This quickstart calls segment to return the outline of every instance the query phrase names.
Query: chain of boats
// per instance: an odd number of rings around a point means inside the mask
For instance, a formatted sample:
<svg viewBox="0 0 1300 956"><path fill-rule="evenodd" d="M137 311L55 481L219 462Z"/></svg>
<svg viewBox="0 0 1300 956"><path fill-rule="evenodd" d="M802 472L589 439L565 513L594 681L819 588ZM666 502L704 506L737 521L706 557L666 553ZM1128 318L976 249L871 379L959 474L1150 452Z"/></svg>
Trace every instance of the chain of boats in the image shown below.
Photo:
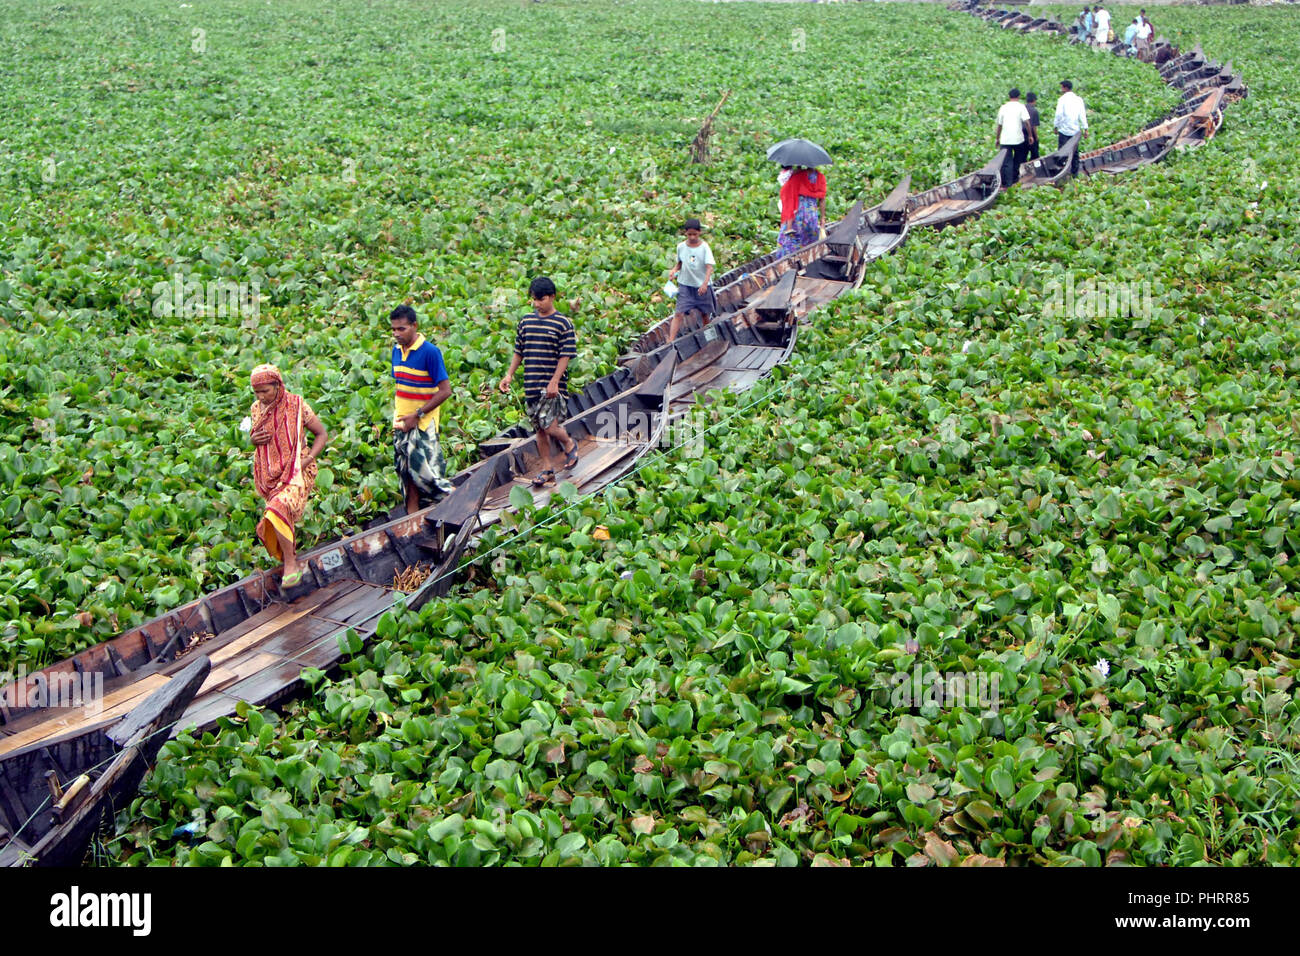
<svg viewBox="0 0 1300 956"><path fill-rule="evenodd" d="M306 571L301 585L281 590L275 571L251 575L0 689L0 865L76 865L104 814L130 799L168 736L186 728L210 729L241 705L274 705L301 690L307 671L327 670L375 636L381 615L403 604L412 610L448 592L465 551L512 506L512 494L520 488L539 506L547 504L556 486L533 487L532 480L542 469L535 436L518 425L479 445L480 460L452 478L456 489L438 504L411 515L396 513L369 529L316 548L299 557ZM719 313L707 320L692 312L669 342L670 315L635 340L615 371L569 396L566 427L580 445L580 462L557 476L587 496L628 474L644 454L663 442L671 424L718 390L747 390L793 354L800 325L813 310L859 285L870 263L900 247L912 228L953 226L991 207L1000 192L1001 151L980 170L913 194L909 175L873 207L859 201L817 242L789 255L767 254L733 269L715 282ZM1245 85L1231 67L1208 61L1199 46L1182 55L1161 37L1146 52L1167 84L1182 91L1182 103L1169 114L1133 136L1078 156L1085 174L1122 173L1210 139L1220 127L1225 105L1247 94ZM1019 185L1058 184L1069 177L1079 138L1021 167ZM1055 20L961 3L956 7L1014 31L1068 34ZM428 569L422 584L408 594L393 589L394 579L413 568Z"/></svg>

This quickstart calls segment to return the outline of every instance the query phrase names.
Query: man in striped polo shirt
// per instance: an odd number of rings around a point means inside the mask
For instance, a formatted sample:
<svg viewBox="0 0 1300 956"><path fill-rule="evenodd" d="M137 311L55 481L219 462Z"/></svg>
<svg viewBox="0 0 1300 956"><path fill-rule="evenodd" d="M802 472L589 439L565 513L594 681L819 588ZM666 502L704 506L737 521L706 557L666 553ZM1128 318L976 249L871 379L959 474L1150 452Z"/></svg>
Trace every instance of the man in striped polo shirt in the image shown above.
<svg viewBox="0 0 1300 956"><path fill-rule="evenodd" d="M402 304L390 313L390 323L394 340L391 363L396 386L394 413L394 454L396 470L402 482L408 515L420 510L422 496L437 501L454 489L446 477L446 464L438 438L440 407L451 394L451 387L440 350L419 333L417 315L411 307Z"/></svg>
<svg viewBox="0 0 1300 956"><path fill-rule="evenodd" d="M524 384L527 413L537 433L537 444L543 470L532 482L539 486L554 479L556 473L550 466L550 441L565 453L564 466L571 469L578 461L577 442L570 437L561 423L567 415L567 371L570 360L576 356L575 336L572 322L553 308L557 289L549 278L537 277L529 285L534 311L523 317L518 324L512 360L509 369L497 386L503 394L508 393L513 376L522 363L525 368Z"/></svg>

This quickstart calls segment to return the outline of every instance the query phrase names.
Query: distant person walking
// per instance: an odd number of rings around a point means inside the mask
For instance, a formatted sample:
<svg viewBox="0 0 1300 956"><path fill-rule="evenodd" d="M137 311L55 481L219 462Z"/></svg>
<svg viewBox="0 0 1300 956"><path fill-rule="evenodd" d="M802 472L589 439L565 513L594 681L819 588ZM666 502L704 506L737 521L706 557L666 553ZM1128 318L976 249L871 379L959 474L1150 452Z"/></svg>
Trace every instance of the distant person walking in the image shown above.
<svg viewBox="0 0 1300 956"><path fill-rule="evenodd" d="M1063 80L1060 84L1060 94L1055 108L1054 127L1058 134L1058 148L1063 145L1072 137L1078 134L1086 138L1087 130L1086 107L1081 97L1073 92L1071 80ZM1076 150L1072 161L1071 174L1078 175L1078 150Z"/></svg>
<svg viewBox="0 0 1300 956"><path fill-rule="evenodd" d="M1082 11L1076 17L1071 27L1074 40L1083 41L1087 39L1088 34L1089 10L1085 6Z"/></svg>
<svg viewBox="0 0 1300 956"><path fill-rule="evenodd" d="M1154 33L1154 29L1151 23L1146 17L1144 8L1140 13L1138 19L1138 30L1136 34L1134 44L1137 54L1144 54L1149 51Z"/></svg>
<svg viewBox="0 0 1300 956"><path fill-rule="evenodd" d="M266 503L266 509L256 528L257 535L273 558L282 561L281 589L289 589L301 582L303 574L296 557L295 526L302 518L317 477L317 460L329 440L327 431L312 409L301 396L287 391L278 367L264 363L253 370L249 380L256 399L249 412L249 436L254 447L253 475L256 492ZM315 437L309 450L302 447L306 431Z"/></svg>
<svg viewBox="0 0 1300 956"><path fill-rule="evenodd" d="M1025 105L1030 118L1030 131L1029 152L1026 160L1033 160L1040 157L1039 131L1040 121L1040 115L1037 105L1037 93L1031 92L1026 95Z"/></svg>
<svg viewBox="0 0 1300 956"><path fill-rule="evenodd" d="M1005 151L1001 174L1002 188L1008 188L1018 179L1020 166L1027 154L1031 132L1030 115L1025 106L1020 100L1020 89L1012 88L1009 92L1009 100L998 110L995 142L998 148Z"/></svg>
<svg viewBox="0 0 1300 956"><path fill-rule="evenodd" d="M1122 37L1127 53L1132 54L1136 52L1136 38L1140 28L1139 20L1136 16L1126 29Z"/></svg>
<svg viewBox="0 0 1300 956"><path fill-rule="evenodd" d="M527 414L535 430L539 457L543 469L533 480L532 484L539 487L555 479L555 471L551 464L550 442L554 442L565 455L564 466L571 469L579 461L577 441L570 437L562 423L567 415L567 372L570 361L576 356L575 332L571 320L555 310L554 304L557 291L553 281L546 277L537 277L531 282L529 291L534 310L521 319L517 327L512 361L506 374L497 385L500 393L507 394L514 374L522 364L525 368L524 385Z"/></svg>
<svg viewBox="0 0 1300 956"><path fill-rule="evenodd" d="M702 228L699 219L689 218L683 225L684 241L677 245L675 264L669 272L669 281L676 281L680 275L680 285L677 292L675 312L670 327L669 342L676 340L683 317L691 310L698 310L705 321L716 312L716 304L710 284L716 264L711 248L702 238Z"/></svg>
<svg viewBox="0 0 1300 956"><path fill-rule="evenodd" d="M1095 20L1096 42L1100 45L1105 45L1111 41L1110 24L1111 17L1108 11L1103 7L1098 7L1095 16Z"/></svg>

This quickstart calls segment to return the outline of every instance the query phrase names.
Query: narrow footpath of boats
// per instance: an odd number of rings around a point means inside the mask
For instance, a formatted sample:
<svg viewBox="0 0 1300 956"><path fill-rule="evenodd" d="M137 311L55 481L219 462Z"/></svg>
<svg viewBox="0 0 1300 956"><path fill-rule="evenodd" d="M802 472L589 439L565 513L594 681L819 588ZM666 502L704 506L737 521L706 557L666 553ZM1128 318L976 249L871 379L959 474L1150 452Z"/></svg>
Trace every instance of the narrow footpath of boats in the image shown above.
<svg viewBox="0 0 1300 956"><path fill-rule="evenodd" d="M499 521L522 492L538 507L547 504L555 486L535 487L532 480L543 467L534 435L518 425L479 445L481 460L452 478L456 490L439 504L411 515L399 514L361 533L319 546L299 558L306 572L300 584L284 592L274 572L254 574L0 689L0 864L68 864L79 860L105 807L117 806L133 792L169 732L189 727L209 729L241 705L273 705L300 690L307 669L329 669L375 636L381 615L402 604L412 609L448 592L461 559L484 529ZM670 342L668 316L633 342L617 370L569 396L565 428L579 442L580 464L562 477L586 497L631 472L639 459L662 442L670 423L719 390L744 391L792 357L801 323L817 308L859 286L870 262L900 248L913 228L954 226L990 208L1001 192L1001 152L981 169L930 189L910 194L910 175L870 208L860 199L820 240L791 254L761 256L726 273L717 282L718 315L706 322L692 312ZM1084 174L1128 172L1209 140L1218 131L1227 105L1248 94L1242 78L1227 65L1207 60L1199 45L1184 55L1160 37L1146 54L1167 84L1183 92L1181 105L1133 136L1077 156ZM1058 185L1068 179L1078 147L1078 136L1053 152L1020 167L1020 186ZM1022 33L1068 33L1054 20L964 3L953 7ZM397 580L419 580L409 592L393 587ZM66 698L96 687L94 700Z"/></svg>

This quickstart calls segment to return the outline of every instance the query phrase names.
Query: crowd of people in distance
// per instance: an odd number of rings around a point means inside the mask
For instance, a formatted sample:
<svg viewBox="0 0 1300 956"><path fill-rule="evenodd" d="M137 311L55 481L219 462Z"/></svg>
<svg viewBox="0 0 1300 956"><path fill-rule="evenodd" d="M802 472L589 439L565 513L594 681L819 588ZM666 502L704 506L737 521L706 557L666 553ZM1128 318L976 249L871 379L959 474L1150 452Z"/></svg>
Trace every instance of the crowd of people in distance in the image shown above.
<svg viewBox="0 0 1300 956"><path fill-rule="evenodd" d="M1110 13L1102 6L1096 5L1091 7L1084 6L1082 12L1077 15L1070 29L1072 35L1081 42L1090 41L1098 45L1107 45L1115 42L1116 36L1112 26ZM1149 48L1154 36L1154 29L1143 8L1124 32L1122 39L1126 46L1126 52L1132 55Z"/></svg>
<svg viewBox="0 0 1300 956"><path fill-rule="evenodd" d="M1030 92L1022 103L1020 89L1011 88L1007 100L998 111L995 132L995 148L1006 150L1001 170L1001 181L1004 189L1017 181L1021 164L1040 156L1039 133L1040 117L1037 105L1037 94ZM1062 79L1055 109L1053 126L1058 136L1058 148L1075 135L1087 136L1087 121L1085 104L1080 96L1073 92L1073 83ZM1077 150L1071 169L1072 176L1078 172Z"/></svg>

